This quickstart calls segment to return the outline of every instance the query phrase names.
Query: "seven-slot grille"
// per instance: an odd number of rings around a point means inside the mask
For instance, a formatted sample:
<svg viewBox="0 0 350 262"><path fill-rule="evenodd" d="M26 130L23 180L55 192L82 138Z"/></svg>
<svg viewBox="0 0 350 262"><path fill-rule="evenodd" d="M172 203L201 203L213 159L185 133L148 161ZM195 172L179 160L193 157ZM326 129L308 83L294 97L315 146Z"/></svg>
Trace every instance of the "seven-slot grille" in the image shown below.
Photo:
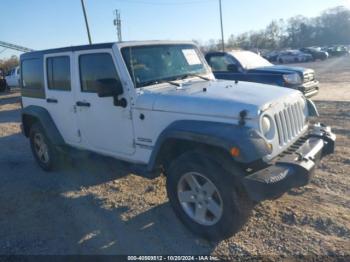
<svg viewBox="0 0 350 262"><path fill-rule="evenodd" d="M314 81L315 77L314 72L310 71L305 73L304 72L303 78L303 82L306 83L312 81Z"/></svg>
<svg viewBox="0 0 350 262"><path fill-rule="evenodd" d="M302 105L298 101L297 103L291 104L287 106L282 110L274 115L274 117L277 129L279 139L279 143L281 146L287 143L297 137L303 129L305 125L305 118Z"/></svg>

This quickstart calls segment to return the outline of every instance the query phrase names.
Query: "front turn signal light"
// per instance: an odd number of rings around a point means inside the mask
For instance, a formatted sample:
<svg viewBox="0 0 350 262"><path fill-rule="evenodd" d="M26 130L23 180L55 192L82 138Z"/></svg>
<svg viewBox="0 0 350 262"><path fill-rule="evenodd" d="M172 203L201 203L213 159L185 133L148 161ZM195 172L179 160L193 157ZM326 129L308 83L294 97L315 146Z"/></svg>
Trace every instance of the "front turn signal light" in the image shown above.
<svg viewBox="0 0 350 262"><path fill-rule="evenodd" d="M234 147L232 148L231 148L230 152L233 157L238 157L240 155L240 151L239 148L235 147Z"/></svg>
<svg viewBox="0 0 350 262"><path fill-rule="evenodd" d="M271 153L272 151L273 153L273 145L270 143L267 144L267 145Z"/></svg>

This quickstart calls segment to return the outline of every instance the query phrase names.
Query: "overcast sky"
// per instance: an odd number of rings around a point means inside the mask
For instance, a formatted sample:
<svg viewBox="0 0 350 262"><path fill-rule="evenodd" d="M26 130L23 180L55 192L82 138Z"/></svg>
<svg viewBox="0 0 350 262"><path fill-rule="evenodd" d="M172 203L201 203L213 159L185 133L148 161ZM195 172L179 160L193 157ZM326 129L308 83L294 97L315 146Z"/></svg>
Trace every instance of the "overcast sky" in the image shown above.
<svg viewBox="0 0 350 262"><path fill-rule="evenodd" d="M107 42L116 41L116 30L113 24L113 9L121 9L123 40L143 40L154 39L189 40L196 39L204 42L210 39L220 39L219 10L218 0L85 0L93 42ZM35 49L43 49L83 44L87 44L87 40L80 0L61 0L57 1L39 0L0 0L1 12L0 41L8 42ZM300 14L309 17L318 16L322 10L340 5L350 6L350 0L306 0L302 1L290 0L222 0L223 6L224 32L226 38L230 35L252 30L263 29L272 19L287 18ZM0 47L0 58L8 57L13 54L20 54L10 50L5 50Z"/></svg>

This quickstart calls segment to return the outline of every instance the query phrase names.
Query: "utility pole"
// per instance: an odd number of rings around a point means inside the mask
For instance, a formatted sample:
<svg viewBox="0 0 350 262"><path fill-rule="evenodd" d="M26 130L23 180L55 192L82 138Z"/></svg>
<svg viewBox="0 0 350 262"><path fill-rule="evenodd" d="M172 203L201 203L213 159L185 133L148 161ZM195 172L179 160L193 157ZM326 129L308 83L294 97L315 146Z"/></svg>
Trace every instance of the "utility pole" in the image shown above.
<svg viewBox="0 0 350 262"><path fill-rule="evenodd" d="M223 25L222 10L222 0L219 0L220 17L221 29L222 47L222 51L225 51L224 34L223 29Z"/></svg>
<svg viewBox="0 0 350 262"><path fill-rule="evenodd" d="M120 11L116 9L115 12L115 16L116 18L114 20L114 25L116 26L117 32L118 41L121 42L122 42L122 38L121 23L121 18Z"/></svg>
<svg viewBox="0 0 350 262"><path fill-rule="evenodd" d="M83 11L85 22L87 32L88 36L89 43L90 45L92 44L90 32L89 26L87 18L86 11L85 7L84 0L81 0L81 3Z"/></svg>

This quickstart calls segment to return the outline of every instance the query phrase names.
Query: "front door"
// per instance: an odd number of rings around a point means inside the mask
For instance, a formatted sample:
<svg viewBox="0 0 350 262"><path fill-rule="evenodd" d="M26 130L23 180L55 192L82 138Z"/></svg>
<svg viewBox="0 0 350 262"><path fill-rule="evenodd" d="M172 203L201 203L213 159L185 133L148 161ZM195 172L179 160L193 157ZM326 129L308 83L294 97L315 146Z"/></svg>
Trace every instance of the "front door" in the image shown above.
<svg viewBox="0 0 350 262"><path fill-rule="evenodd" d="M133 154L135 150L133 140L134 136L131 115L130 102L125 108L114 105L114 97L98 97L97 92L97 88L100 80L105 79L114 79L118 81L119 77L114 57L112 50L107 49L105 50L90 50L75 52L75 59L76 69L79 74L79 81L77 81L77 97L76 101L78 121L79 126L82 137L82 143L84 147L92 151L114 156L127 155Z"/></svg>
<svg viewBox="0 0 350 262"><path fill-rule="evenodd" d="M80 144L80 136L77 124L77 120L75 106L75 93L72 87L73 80L72 65L72 52L66 53L44 55L44 63L46 98L46 108L49 112L60 133L67 144L76 145Z"/></svg>

